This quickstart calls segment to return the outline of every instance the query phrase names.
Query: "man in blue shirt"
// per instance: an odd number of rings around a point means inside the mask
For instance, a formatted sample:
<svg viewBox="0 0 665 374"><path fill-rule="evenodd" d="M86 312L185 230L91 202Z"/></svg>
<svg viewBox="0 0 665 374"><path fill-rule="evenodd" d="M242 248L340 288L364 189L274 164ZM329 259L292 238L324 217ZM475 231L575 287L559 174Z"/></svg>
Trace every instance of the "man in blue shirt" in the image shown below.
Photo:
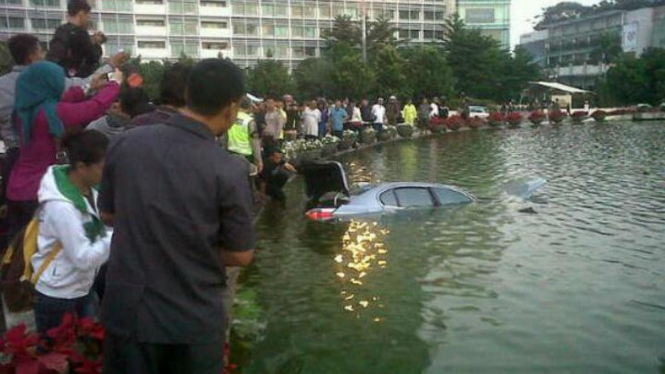
<svg viewBox="0 0 665 374"><path fill-rule="evenodd" d="M332 131L333 135L341 139L343 137L344 123L348 118L348 114L346 110L341 106L341 101L337 100L331 112Z"/></svg>

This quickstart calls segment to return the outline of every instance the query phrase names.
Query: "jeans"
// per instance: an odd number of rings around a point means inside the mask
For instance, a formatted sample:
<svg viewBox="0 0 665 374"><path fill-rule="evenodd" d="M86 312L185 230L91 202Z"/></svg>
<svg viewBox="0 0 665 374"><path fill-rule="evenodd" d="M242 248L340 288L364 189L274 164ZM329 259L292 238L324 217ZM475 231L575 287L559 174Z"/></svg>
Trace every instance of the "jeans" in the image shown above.
<svg viewBox="0 0 665 374"><path fill-rule="evenodd" d="M383 131L383 123L374 123L373 125L376 132L379 133Z"/></svg>
<svg viewBox="0 0 665 374"><path fill-rule="evenodd" d="M96 303L95 298L92 293L86 296L73 299L65 299L50 297L35 291L35 305L34 309L37 331L44 334L49 330L60 325L64 316L68 313L76 313L77 317L81 318L92 317L96 316Z"/></svg>

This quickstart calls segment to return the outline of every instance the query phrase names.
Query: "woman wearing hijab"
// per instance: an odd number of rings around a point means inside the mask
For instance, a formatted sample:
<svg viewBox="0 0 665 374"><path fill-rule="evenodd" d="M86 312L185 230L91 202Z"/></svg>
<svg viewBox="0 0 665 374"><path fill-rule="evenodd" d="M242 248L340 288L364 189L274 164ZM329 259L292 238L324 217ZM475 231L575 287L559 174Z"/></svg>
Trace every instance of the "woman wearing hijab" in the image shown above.
<svg viewBox="0 0 665 374"><path fill-rule="evenodd" d="M56 163L57 144L67 128L82 127L102 116L118 97L123 76L119 69L115 72L106 86L100 89L96 95L87 99L83 90L79 87L74 87L65 93L65 78L63 69L57 64L49 62L38 62L31 65L17 78L14 111L14 121L20 140L19 157L10 175L7 191L8 207L9 237L12 238L29 222L38 206L37 193L41 179L48 167Z"/></svg>

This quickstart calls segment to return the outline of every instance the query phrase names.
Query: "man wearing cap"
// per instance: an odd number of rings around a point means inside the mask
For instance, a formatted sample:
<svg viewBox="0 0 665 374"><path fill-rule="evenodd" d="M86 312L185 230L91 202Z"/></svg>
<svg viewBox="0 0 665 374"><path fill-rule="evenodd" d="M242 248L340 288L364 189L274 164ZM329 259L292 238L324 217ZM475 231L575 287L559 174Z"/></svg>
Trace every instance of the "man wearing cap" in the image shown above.
<svg viewBox="0 0 665 374"><path fill-rule="evenodd" d="M251 114L252 108L252 101L246 96L241 100L239 109L236 120L227 133L227 137L228 141L227 148L230 153L240 156L256 166L259 174L263 168L263 163L261 157L261 142L253 115Z"/></svg>

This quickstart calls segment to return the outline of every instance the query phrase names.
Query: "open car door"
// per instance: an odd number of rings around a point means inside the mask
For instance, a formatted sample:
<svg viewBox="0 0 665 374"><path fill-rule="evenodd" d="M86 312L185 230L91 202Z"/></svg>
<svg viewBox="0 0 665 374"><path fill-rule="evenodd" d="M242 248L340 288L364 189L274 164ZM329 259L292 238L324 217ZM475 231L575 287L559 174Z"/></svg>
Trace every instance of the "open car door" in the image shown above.
<svg viewBox="0 0 665 374"><path fill-rule="evenodd" d="M324 205L327 206L338 206L349 199L350 195L350 190L344 169L340 162L333 161L313 161L303 165L299 168L299 172L303 175L305 180L306 194L310 198L309 207Z"/></svg>

